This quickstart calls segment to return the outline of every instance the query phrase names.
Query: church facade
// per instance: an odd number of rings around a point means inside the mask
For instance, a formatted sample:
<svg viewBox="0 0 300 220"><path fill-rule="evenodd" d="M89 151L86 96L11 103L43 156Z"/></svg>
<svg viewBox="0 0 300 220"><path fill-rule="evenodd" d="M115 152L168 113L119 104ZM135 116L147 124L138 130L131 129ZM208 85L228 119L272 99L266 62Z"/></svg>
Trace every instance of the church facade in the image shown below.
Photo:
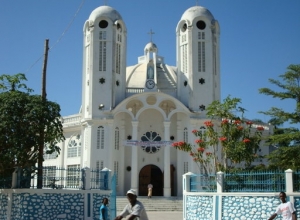
<svg viewBox="0 0 300 220"><path fill-rule="evenodd" d="M171 142L183 140L193 144L194 138L191 131L195 129L200 129L206 120L205 107L215 100L220 100L220 48L219 41L220 29L219 24L208 9L200 6L195 6L187 9L183 14L176 27L176 66L169 66L164 61L164 57L158 54L158 48L154 42L150 41L144 48L144 55L140 56L136 65L126 67L127 42L127 32L126 25L118 11L109 6L100 6L91 13L83 28L82 106L79 114L63 117L64 133L66 140L59 144L61 151L60 155L45 155L45 166L59 166L69 168L79 168L88 167L94 169L108 168L117 174L117 195L124 195L129 188L137 190L140 196L146 196L148 183L153 183L153 196L182 196L182 175L188 171L199 172L198 168L189 155L171 147Z"/></svg>

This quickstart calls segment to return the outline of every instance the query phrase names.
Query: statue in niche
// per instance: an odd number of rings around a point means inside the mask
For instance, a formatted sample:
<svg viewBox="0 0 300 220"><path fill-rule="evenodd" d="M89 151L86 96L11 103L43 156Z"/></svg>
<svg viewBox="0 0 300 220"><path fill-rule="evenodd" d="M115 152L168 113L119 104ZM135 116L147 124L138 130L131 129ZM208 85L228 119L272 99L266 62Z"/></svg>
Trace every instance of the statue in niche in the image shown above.
<svg viewBox="0 0 300 220"><path fill-rule="evenodd" d="M147 72L147 79L154 79L154 71L152 66L149 66Z"/></svg>

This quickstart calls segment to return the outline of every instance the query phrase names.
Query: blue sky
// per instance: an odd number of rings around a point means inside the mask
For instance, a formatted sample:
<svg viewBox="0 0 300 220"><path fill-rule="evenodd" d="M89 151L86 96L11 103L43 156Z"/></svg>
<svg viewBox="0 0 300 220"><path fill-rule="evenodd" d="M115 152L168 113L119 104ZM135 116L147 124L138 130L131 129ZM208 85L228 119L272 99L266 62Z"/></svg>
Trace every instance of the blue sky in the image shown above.
<svg viewBox="0 0 300 220"><path fill-rule="evenodd" d="M140 0L28 0L1 0L0 7L0 74L6 74L25 73L28 80L27 85L35 90L35 93L40 94L41 90L41 77L44 47L44 42L48 37L50 48L47 72L47 98L60 104L62 116L78 113L81 103L82 55L82 36L83 24L88 18L92 10L106 2L120 13L127 26L127 65L133 65L137 63L137 57L143 55L143 49L150 40L149 31L154 30L153 41L158 47L158 54L165 57L165 62L170 65L176 65L175 30L177 24L185 10L197 4L195 0L154 0L150 1ZM267 87L279 90L268 82L269 78L277 78L286 71L286 67L291 64L300 64L300 0L200 0L198 4L209 9L219 23L221 30L220 40L221 82L221 89L222 99L228 96L242 98L241 107L247 109L245 116L251 119L269 120L270 118L256 112L268 110L272 105L292 112L295 107L294 101L282 101L258 93L258 88Z"/></svg>

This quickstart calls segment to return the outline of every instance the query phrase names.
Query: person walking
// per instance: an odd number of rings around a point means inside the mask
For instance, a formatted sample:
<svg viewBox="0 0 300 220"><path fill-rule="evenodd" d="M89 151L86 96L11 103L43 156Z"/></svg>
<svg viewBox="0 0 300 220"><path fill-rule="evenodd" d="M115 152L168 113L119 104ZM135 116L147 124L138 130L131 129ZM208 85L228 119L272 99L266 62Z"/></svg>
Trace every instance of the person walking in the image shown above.
<svg viewBox="0 0 300 220"><path fill-rule="evenodd" d="M107 206L108 202L108 198L103 198L102 203L102 205L100 207L100 220L108 220L108 210Z"/></svg>
<svg viewBox="0 0 300 220"><path fill-rule="evenodd" d="M152 197L152 194L153 186L150 182L147 187L148 187L148 199Z"/></svg>
<svg viewBox="0 0 300 220"><path fill-rule="evenodd" d="M137 219L142 220L149 220L145 209L143 204L139 201L137 199L136 191L132 189L128 190L126 195L129 202L124 208L122 212L114 219L116 220L120 220L125 217L128 216L127 220L133 220Z"/></svg>
<svg viewBox="0 0 300 220"><path fill-rule="evenodd" d="M286 193L284 192L280 192L279 197L282 203L277 207L276 212L268 219L270 220L274 219L279 214L281 214L283 218L281 219L284 220L296 220L296 211L293 204L291 202L287 201L286 200Z"/></svg>

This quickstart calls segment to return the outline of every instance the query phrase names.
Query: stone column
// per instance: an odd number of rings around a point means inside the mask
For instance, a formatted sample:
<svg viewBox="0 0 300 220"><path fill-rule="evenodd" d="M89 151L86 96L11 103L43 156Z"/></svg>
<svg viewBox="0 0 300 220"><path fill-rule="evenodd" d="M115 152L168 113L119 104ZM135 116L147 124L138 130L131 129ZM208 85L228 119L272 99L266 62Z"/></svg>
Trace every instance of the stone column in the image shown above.
<svg viewBox="0 0 300 220"><path fill-rule="evenodd" d="M164 148L164 186L163 193L165 197L171 197L170 176L170 146L168 143ZM164 122L164 139L165 141L169 141L170 137L170 123L172 122Z"/></svg>
<svg viewBox="0 0 300 220"><path fill-rule="evenodd" d="M131 149L131 189L137 190L136 191L138 195L138 175L139 177L138 168L138 146L132 146ZM138 131L137 132L138 126L138 121L132 121L132 140L136 140L138 139L137 135Z"/></svg>

